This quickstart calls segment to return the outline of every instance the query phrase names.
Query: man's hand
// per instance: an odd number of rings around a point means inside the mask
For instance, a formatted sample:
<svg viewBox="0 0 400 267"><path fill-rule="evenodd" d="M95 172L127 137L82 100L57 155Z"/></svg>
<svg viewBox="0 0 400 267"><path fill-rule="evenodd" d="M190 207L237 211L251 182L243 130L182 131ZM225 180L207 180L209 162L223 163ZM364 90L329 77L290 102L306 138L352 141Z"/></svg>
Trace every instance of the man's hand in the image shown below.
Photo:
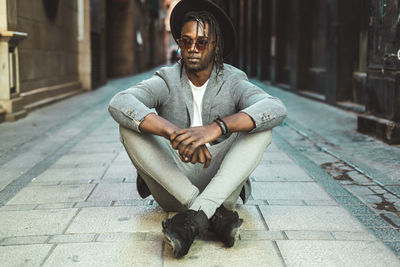
<svg viewBox="0 0 400 267"><path fill-rule="evenodd" d="M205 145L201 145L203 146L198 147L193 154L191 158L185 157L184 158L181 154L180 157L180 159L184 162L190 162L193 164L197 163L198 162L202 164L204 164L204 169L209 167L212 158L211 154L208 149Z"/></svg>
<svg viewBox="0 0 400 267"><path fill-rule="evenodd" d="M193 154L199 147L215 140L220 136L221 136L222 132L218 125L214 122L208 125L199 127L194 127L180 130L176 130L170 139L172 147L179 150L179 153L184 159L187 158L191 159Z"/></svg>

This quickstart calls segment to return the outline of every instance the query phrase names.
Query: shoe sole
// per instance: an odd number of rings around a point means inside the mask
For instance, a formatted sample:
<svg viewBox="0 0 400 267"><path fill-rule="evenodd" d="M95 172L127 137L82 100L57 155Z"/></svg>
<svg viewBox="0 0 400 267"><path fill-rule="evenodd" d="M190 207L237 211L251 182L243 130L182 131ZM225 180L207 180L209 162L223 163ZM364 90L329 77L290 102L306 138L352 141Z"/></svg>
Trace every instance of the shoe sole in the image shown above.
<svg viewBox="0 0 400 267"><path fill-rule="evenodd" d="M180 255L180 252L182 247L179 240L171 233L167 230L169 229L163 229L164 239L169 246L170 246L173 251L175 257L178 258L182 257L182 255Z"/></svg>

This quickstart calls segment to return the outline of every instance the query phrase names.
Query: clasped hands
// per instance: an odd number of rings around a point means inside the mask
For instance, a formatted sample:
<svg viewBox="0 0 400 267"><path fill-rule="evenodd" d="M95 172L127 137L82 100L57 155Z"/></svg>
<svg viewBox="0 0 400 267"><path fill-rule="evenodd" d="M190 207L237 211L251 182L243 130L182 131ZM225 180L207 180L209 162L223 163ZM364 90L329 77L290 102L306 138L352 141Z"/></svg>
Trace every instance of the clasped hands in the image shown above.
<svg viewBox="0 0 400 267"><path fill-rule="evenodd" d="M206 145L206 144L211 142L217 139L222 133L219 127L214 123L208 125L175 130L170 137L170 141L173 148L178 150L180 155L180 159L184 162L194 164L198 162L204 164L204 168L206 168L210 165L212 157Z"/></svg>

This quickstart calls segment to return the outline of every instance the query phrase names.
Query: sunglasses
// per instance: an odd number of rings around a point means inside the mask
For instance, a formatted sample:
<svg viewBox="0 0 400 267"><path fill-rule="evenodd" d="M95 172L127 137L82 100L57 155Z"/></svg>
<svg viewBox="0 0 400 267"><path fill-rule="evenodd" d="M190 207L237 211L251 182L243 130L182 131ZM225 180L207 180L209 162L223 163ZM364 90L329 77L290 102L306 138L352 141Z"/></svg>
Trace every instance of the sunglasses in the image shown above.
<svg viewBox="0 0 400 267"><path fill-rule="evenodd" d="M210 39L204 38L200 38L195 41L188 37L183 37L177 40L179 45L178 46L182 49L187 50L191 49L192 46L194 42L195 42L195 46L197 50L202 51L206 49L210 43L214 43L214 41L212 42L208 40Z"/></svg>

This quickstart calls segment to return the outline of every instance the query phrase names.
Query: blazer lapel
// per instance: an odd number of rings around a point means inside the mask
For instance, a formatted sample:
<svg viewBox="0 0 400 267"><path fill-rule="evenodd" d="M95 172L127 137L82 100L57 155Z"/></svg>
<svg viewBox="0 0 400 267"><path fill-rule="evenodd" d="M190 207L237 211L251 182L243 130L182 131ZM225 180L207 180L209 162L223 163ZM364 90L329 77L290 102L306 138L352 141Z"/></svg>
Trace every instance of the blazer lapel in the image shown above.
<svg viewBox="0 0 400 267"><path fill-rule="evenodd" d="M214 66L213 70L210 77L205 93L203 97L202 108L202 116L203 124L207 124L211 122L209 121L215 118L210 118L211 112L211 108L215 99L215 98L223 84L223 77L224 76L220 75L217 78L216 71L216 67Z"/></svg>
<svg viewBox="0 0 400 267"><path fill-rule="evenodd" d="M188 127L190 127L192 123L193 119L194 114L193 116L194 111L193 110L194 106L193 101L193 97L188 77L187 77L185 69L183 67L181 78L181 87L182 93L188 114L189 114L189 118Z"/></svg>

